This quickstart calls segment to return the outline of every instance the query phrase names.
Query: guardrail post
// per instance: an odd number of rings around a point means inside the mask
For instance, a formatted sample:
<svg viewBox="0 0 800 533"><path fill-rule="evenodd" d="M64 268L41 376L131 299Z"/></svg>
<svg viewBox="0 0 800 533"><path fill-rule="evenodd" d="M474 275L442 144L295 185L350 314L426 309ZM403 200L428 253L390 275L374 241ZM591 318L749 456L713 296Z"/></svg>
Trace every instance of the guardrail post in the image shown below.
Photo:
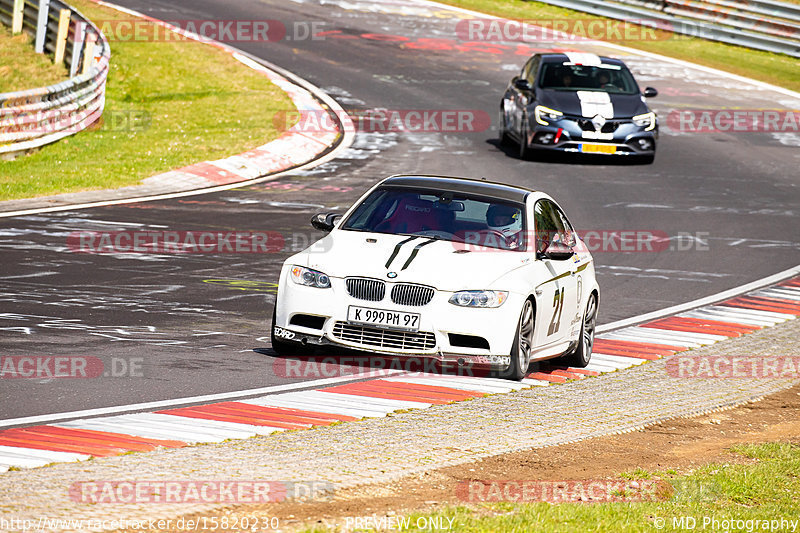
<svg viewBox="0 0 800 533"><path fill-rule="evenodd" d="M86 23L76 19L75 28L72 55L70 66L70 78L75 77L77 73L80 61L82 51L86 37L87 27Z"/></svg>
<svg viewBox="0 0 800 533"><path fill-rule="evenodd" d="M60 11L58 31L55 51L54 64L61 64L64 60L65 52L71 17L71 10L67 9L61 9Z"/></svg>
<svg viewBox="0 0 800 533"><path fill-rule="evenodd" d="M94 65L94 59L97 36L93 32L88 34L85 43L83 55L83 65L82 74L88 74L91 69Z"/></svg>
<svg viewBox="0 0 800 533"><path fill-rule="evenodd" d="M37 27L35 45L35 53L44 53L44 48L47 31L47 25L48 21L50 0L39 0L39 5L37 23Z"/></svg>
<svg viewBox="0 0 800 533"><path fill-rule="evenodd" d="M12 34L14 35L18 34L22 32L23 25L24 9L24 0L14 0L14 3L12 13Z"/></svg>

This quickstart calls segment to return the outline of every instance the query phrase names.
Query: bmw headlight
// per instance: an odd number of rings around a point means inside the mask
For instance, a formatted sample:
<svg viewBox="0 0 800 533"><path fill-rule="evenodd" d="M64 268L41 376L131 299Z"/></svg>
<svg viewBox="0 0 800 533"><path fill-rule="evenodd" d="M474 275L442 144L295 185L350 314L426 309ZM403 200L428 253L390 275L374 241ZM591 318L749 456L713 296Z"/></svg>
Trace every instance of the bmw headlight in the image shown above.
<svg viewBox="0 0 800 533"><path fill-rule="evenodd" d="M563 113L559 111L543 106L537 105L534 111L536 122L543 125L549 125L549 121L548 123L547 120L555 121L560 119L563 115Z"/></svg>
<svg viewBox="0 0 800 533"><path fill-rule="evenodd" d="M304 267L298 266L292 266L290 273L292 280L296 283L302 285L319 288L331 288L329 277L324 273Z"/></svg>
<svg viewBox="0 0 800 533"><path fill-rule="evenodd" d="M469 307L492 308L498 307L504 303L508 296L508 291L474 290L470 291L461 291L457 292L449 299L449 303L463 307Z"/></svg>
<svg viewBox="0 0 800 533"><path fill-rule="evenodd" d="M645 131L650 131L654 129L656 124L656 117L654 112L650 112L632 117L632 120L635 125L641 127L645 127Z"/></svg>

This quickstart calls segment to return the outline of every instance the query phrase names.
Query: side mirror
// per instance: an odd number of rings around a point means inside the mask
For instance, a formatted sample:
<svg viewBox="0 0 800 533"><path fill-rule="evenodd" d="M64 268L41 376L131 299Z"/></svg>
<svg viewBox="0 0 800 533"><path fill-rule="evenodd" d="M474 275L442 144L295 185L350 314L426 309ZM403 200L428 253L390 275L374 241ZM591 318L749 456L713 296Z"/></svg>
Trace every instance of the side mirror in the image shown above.
<svg viewBox="0 0 800 533"><path fill-rule="evenodd" d="M654 97L658 95L658 90L652 87L646 87L643 93L643 97L649 98Z"/></svg>
<svg viewBox="0 0 800 533"><path fill-rule="evenodd" d="M519 90L524 91L529 91L533 90L531 83L527 79L519 78L514 81L514 87Z"/></svg>
<svg viewBox="0 0 800 533"><path fill-rule="evenodd" d="M552 242L547 248L542 255L550 260L561 261L569 259L574 255L574 251L569 247L559 242Z"/></svg>
<svg viewBox="0 0 800 533"><path fill-rule="evenodd" d="M316 229L326 232L330 232L334 228L337 221L336 219L341 217L341 214L333 213L320 213L313 216L311 220L311 225Z"/></svg>

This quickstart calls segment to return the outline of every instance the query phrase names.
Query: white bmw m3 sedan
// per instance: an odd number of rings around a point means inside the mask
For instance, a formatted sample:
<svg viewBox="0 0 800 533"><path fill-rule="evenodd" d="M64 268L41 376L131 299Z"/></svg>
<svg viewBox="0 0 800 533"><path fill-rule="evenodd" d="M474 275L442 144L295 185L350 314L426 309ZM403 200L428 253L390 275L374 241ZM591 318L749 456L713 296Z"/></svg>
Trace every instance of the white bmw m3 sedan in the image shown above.
<svg viewBox="0 0 800 533"><path fill-rule="evenodd" d="M557 358L565 365L583 367L589 363L594 337L599 295L593 260L561 208L549 195L519 187L485 181L450 177L404 175L387 178L368 190L345 214L321 213L312 218L312 226L329 234L309 248L288 258L282 268L271 330L273 349L280 355L296 355L311 351L313 345L334 345L385 356L431 358L454 365L486 366L505 378L523 379L531 362Z"/></svg>

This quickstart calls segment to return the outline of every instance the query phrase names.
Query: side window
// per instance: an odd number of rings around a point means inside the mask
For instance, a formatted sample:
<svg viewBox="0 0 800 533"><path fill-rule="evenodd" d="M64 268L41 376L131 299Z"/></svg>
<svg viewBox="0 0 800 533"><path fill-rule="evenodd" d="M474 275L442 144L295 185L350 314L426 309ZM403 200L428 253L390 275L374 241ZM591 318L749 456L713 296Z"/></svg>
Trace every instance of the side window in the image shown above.
<svg viewBox="0 0 800 533"><path fill-rule="evenodd" d="M540 253L545 251L551 242L561 241L563 237L564 227L561 217L558 212L558 208L550 200L540 200L535 204L534 211L534 217L536 241L536 252Z"/></svg>
<svg viewBox="0 0 800 533"><path fill-rule="evenodd" d="M540 60L539 56L535 56L529 59L521 71L520 75L520 79L528 79L532 83L533 83Z"/></svg>
<svg viewBox="0 0 800 533"><path fill-rule="evenodd" d="M540 61L540 57L535 57L529 62L528 67L529 67L526 73L525 78L530 82L532 86L535 86L536 76L539 67Z"/></svg>
<svg viewBox="0 0 800 533"><path fill-rule="evenodd" d="M570 248L574 247L577 243L574 229L561 209L556 207L557 212L561 220L563 228L563 237L561 242L570 247Z"/></svg>

